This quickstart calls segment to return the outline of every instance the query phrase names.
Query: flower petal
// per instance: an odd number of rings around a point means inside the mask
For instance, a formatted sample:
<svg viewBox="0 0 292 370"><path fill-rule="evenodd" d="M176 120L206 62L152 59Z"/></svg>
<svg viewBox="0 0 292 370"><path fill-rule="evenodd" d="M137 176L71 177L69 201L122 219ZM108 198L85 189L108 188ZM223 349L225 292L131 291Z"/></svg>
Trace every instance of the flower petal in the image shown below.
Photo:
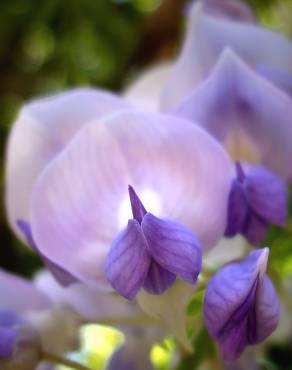
<svg viewBox="0 0 292 370"><path fill-rule="evenodd" d="M267 222L272 224L283 225L286 223L288 215L288 190L287 186L282 179L277 176L270 171L261 166L251 165L245 165L244 168L246 174L245 179L246 193L248 202L252 210Z"/></svg>
<svg viewBox="0 0 292 370"><path fill-rule="evenodd" d="M176 278L175 274L172 273L162 267L157 263L153 260L152 260L145 280L143 286L144 289L148 292L154 294L161 294L167 289L175 282Z"/></svg>
<svg viewBox="0 0 292 370"><path fill-rule="evenodd" d="M194 4L191 14L187 33L181 53L173 70L173 74L166 85L163 97L162 106L166 109L176 108L180 102L190 94L199 83L208 76L217 61L219 56L225 47L229 47L244 60L247 64L253 68L263 64L269 67L292 73L292 43L282 35L256 25L243 22L236 22L221 18L208 15L203 13L201 4Z"/></svg>
<svg viewBox="0 0 292 370"><path fill-rule="evenodd" d="M48 297L36 287L29 281L15 275L0 270L0 296L6 298L1 301L1 309L11 310L20 315L23 315L30 312L30 311L46 309L50 307L51 303Z"/></svg>
<svg viewBox="0 0 292 370"><path fill-rule="evenodd" d="M268 229L268 223L261 218L256 214L254 212L250 211L248 215L245 223L241 231L244 236L251 244L255 245L259 245L263 241L266 236Z"/></svg>
<svg viewBox="0 0 292 370"><path fill-rule="evenodd" d="M129 220L127 230L122 231L113 242L110 250L107 256L105 269L108 280L116 291L127 299L133 299L142 286L148 272L151 260L147 250L145 239L141 230L140 224L135 220Z"/></svg>
<svg viewBox="0 0 292 370"><path fill-rule="evenodd" d="M16 330L5 328L0 327L0 359L7 358L9 358L13 353L15 344L17 339L17 334L18 336L17 330Z"/></svg>
<svg viewBox="0 0 292 370"><path fill-rule="evenodd" d="M225 232L225 236L230 237L234 236L242 231L243 226L247 218L248 212L248 205L246 199L243 186L237 179L233 182L229 197L228 208L228 213L227 226Z"/></svg>
<svg viewBox="0 0 292 370"><path fill-rule="evenodd" d="M240 0L202 0L203 10L208 14L213 16L222 17L235 21L240 21L252 23L256 23L256 18L251 8L244 2Z"/></svg>
<svg viewBox="0 0 292 370"><path fill-rule="evenodd" d="M194 234L184 226L174 222L160 219L148 213L144 217L141 226L147 242L147 246L151 256L155 261L165 269L180 277L190 283L194 284L197 280L199 274L201 270L202 262L202 257L199 242Z"/></svg>
<svg viewBox="0 0 292 370"><path fill-rule="evenodd" d="M272 282L269 277L265 275L262 281L259 285L257 294L257 302L258 300L256 316L257 314L257 335L256 342L260 342L267 338L276 328L279 322L280 316L280 305L278 297Z"/></svg>
<svg viewBox="0 0 292 370"><path fill-rule="evenodd" d="M158 111L160 98L163 88L166 82L169 78L171 73L172 65L164 63L166 64L159 64L141 73L134 81L131 85L127 87L123 94L126 100L133 104L133 105L148 111Z"/></svg>
<svg viewBox="0 0 292 370"><path fill-rule="evenodd" d="M288 96L264 79L258 76L243 63L232 51L227 49L223 53L209 78L183 103L177 111L178 115L200 124L224 144L230 151L235 160L245 160L259 162L285 178L292 178L290 162L292 155L292 148L291 144L292 138L291 120L292 112L292 101Z"/></svg>
<svg viewBox="0 0 292 370"><path fill-rule="evenodd" d="M284 91L291 96L292 96L292 71L287 72L287 71L270 67L263 65L259 65L261 66L257 66L256 71L263 77L267 79Z"/></svg>
<svg viewBox="0 0 292 370"><path fill-rule="evenodd" d="M99 90L82 88L35 100L22 108L14 125L9 140L7 153L6 194L6 205L10 224L18 236L23 238L16 224L17 219L30 220L29 210L31 193L36 180L46 166L68 143L80 128L94 119L98 119L104 115L126 107L127 103L112 94Z"/></svg>
<svg viewBox="0 0 292 370"><path fill-rule="evenodd" d="M34 241L29 223L26 222L22 220L18 220L17 223L19 227L25 236L28 244L35 251L39 254L42 260L46 266L50 271L58 282L62 285L64 286L68 286L78 281L76 278L67 271L57 265L51 261L45 256L40 253Z"/></svg>
<svg viewBox="0 0 292 370"><path fill-rule="evenodd" d="M137 112L128 110L112 115L105 119L86 126L67 147L42 173L35 187L32 202L32 231L37 245L42 254L84 282L105 287L109 286L104 277L104 260L112 241L125 226L132 215L127 185L132 185L146 209L160 217L170 218L189 227L197 236L203 249L212 247L223 234L225 227L228 196L233 174L232 163L220 145L202 129L192 123L172 116Z"/></svg>
<svg viewBox="0 0 292 370"><path fill-rule="evenodd" d="M262 248L264 249L253 251L244 261L231 263L220 269L209 282L205 296L204 307L204 316L206 326L210 334L219 344L222 355L224 359L233 361L238 357L246 345L250 344L254 344L262 340L259 329L262 324L264 328L275 328L274 321L271 326L263 323L260 316L261 308L266 305L266 298L274 293L265 281L265 273L268 255L268 248ZM276 318L275 312L278 312L278 303L276 299L274 308L268 308L264 320L268 318L269 314ZM272 333L268 329L266 333ZM267 287L268 291L264 292Z"/></svg>

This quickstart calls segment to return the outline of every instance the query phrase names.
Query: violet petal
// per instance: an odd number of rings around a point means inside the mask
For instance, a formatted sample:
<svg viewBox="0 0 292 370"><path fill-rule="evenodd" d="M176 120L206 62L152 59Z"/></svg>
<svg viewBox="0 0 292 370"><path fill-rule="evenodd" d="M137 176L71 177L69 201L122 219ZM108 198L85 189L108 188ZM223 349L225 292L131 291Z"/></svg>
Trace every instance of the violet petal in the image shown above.
<svg viewBox="0 0 292 370"><path fill-rule="evenodd" d="M242 233L247 240L252 244L255 245L259 245L264 239L267 233L268 227L268 223L267 223L257 215L254 212L250 211L246 220L246 222L242 230Z"/></svg>
<svg viewBox="0 0 292 370"><path fill-rule="evenodd" d="M19 228L25 236L27 242L31 247L33 250L37 252L48 269L53 275L58 282L63 286L68 286L78 281L74 276L67 271L56 264L54 263L40 252L33 238L31 228L29 223L23 220L17 220L17 224Z"/></svg>
<svg viewBox="0 0 292 370"><path fill-rule="evenodd" d="M106 258L105 271L107 278L116 291L127 299L133 299L143 284L150 266L151 259L148 253L144 236L137 220L129 220L127 228L121 232L113 242L110 250Z"/></svg>
<svg viewBox="0 0 292 370"><path fill-rule="evenodd" d="M0 327L0 358L6 358L10 357L13 353L14 348L17 337L17 332L16 330Z"/></svg>
<svg viewBox="0 0 292 370"><path fill-rule="evenodd" d="M154 260L165 269L179 276L183 279L190 283L195 283L201 270L202 257L199 243L195 235L188 229L182 225L173 221L163 220L156 217L149 213L144 216L141 227L147 240L148 249L151 255Z"/></svg>
<svg viewBox="0 0 292 370"><path fill-rule="evenodd" d="M242 261L228 264L218 271L209 282L205 296L204 307L204 317L206 326L210 335L218 342L222 355L225 360L233 361L240 355L246 345L254 344L263 340L270 335L277 325L279 316L279 305L277 297L271 282L265 275L268 253L268 248L263 248L250 253L248 257Z"/></svg>
<svg viewBox="0 0 292 370"><path fill-rule="evenodd" d="M246 174L245 179L246 195L251 208L255 212L264 220L269 223L281 225L285 224L288 214L288 210L287 206L288 202L288 190L287 186L281 178L264 167L257 165L245 165L245 172Z"/></svg>
<svg viewBox="0 0 292 370"><path fill-rule="evenodd" d="M152 259L148 272L147 276L144 282L143 287L147 292L154 294L161 294L167 289L175 282L176 278L175 274L172 273L162 267L157 263L153 260Z"/></svg>
<svg viewBox="0 0 292 370"><path fill-rule="evenodd" d="M232 185L229 197L228 205L228 209L227 226L225 232L225 236L230 237L234 236L242 231L243 226L246 220L248 212L248 207L244 190L243 186L236 178Z"/></svg>

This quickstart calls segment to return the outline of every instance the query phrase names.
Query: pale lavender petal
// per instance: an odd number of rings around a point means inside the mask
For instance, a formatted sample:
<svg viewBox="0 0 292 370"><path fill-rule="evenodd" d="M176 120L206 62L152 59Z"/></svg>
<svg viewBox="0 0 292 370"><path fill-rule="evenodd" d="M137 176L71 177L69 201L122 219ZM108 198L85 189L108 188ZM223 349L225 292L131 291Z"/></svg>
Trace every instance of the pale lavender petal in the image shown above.
<svg viewBox="0 0 292 370"><path fill-rule="evenodd" d="M67 271L57 265L51 261L39 251L35 242L34 241L29 223L23 220L19 220L18 219L17 224L25 236L28 244L33 250L37 252L46 266L50 271L58 282L62 285L64 286L68 286L78 281L74 276Z"/></svg>
<svg viewBox="0 0 292 370"><path fill-rule="evenodd" d="M13 355L14 348L17 338L18 333L17 330L5 328L0 327L0 359L7 358L8 358Z"/></svg>
<svg viewBox="0 0 292 370"><path fill-rule="evenodd" d="M270 67L263 65L259 65L261 66L257 66L256 71L263 77L267 79L284 91L291 96L292 96L292 71L287 71Z"/></svg>
<svg viewBox="0 0 292 370"><path fill-rule="evenodd" d="M147 210L159 217L172 219L191 229L197 236L201 246L205 249L212 247L223 234L226 224L227 201L234 171L231 161L221 146L202 129L188 121L166 115L143 113L129 110L115 114L86 126L67 147L43 172L35 187L32 202L32 231L37 245L42 254L73 274L82 281L96 286L109 287L104 275L104 261L111 243L118 233L125 228L132 214L127 185L132 185Z"/></svg>
<svg viewBox="0 0 292 370"><path fill-rule="evenodd" d="M252 210L264 220L272 224L283 225L286 223L288 215L288 188L282 179L262 166L250 165L245 165L244 170L246 174L245 179L245 184L247 200Z"/></svg>
<svg viewBox="0 0 292 370"><path fill-rule="evenodd" d="M175 282L176 278L175 274L172 273L162 267L157 263L153 260L152 260L145 280L143 286L144 289L148 292L154 294L161 294L167 289Z"/></svg>
<svg viewBox="0 0 292 370"><path fill-rule="evenodd" d="M1 301L1 309L10 310L20 315L26 314L31 311L38 310L46 309L50 307L51 303L48 297L36 287L30 281L12 274L0 270L0 296L6 298Z"/></svg>
<svg viewBox="0 0 292 370"><path fill-rule="evenodd" d="M22 108L14 125L8 142L6 172L6 203L10 225L19 236L23 238L16 224L17 219L30 220L29 210L31 193L36 180L46 166L71 140L79 129L93 120L126 107L126 102L114 95L103 91L86 88L80 88L33 101Z"/></svg>
<svg viewBox="0 0 292 370"><path fill-rule="evenodd" d="M128 85L123 93L124 98L135 106L143 109L149 111L158 111L159 107L160 97L166 82L169 78L171 74L172 64L165 63L163 64L159 64L144 71L134 79L134 81Z"/></svg>
<svg viewBox="0 0 292 370"><path fill-rule="evenodd" d="M244 2L240 0L202 0L203 8L205 12L211 15L216 16L223 17L235 21L240 21L252 23L256 23L256 17L251 8Z"/></svg>
<svg viewBox="0 0 292 370"><path fill-rule="evenodd" d="M292 112L292 99L276 87L263 78L257 75L250 69L230 50L225 50L209 78L185 100L177 111L178 115L191 120L201 125L222 142L235 160L261 163L266 167L285 178L291 178L292 174L290 163L292 155L292 148L291 144L292 138L291 120Z"/></svg>
<svg viewBox="0 0 292 370"><path fill-rule="evenodd" d="M184 226L174 222L160 219L148 213L144 217L141 226L147 242L147 246L150 254L155 261L165 269L180 277L190 283L195 283L201 270L202 260L201 249L196 236Z"/></svg>
<svg viewBox="0 0 292 370"><path fill-rule="evenodd" d="M205 296L204 307L204 316L206 326L211 336L218 342L222 356L226 360L233 361L240 355L246 345L256 344L266 338L276 328L279 311L279 304L274 290L270 282L265 276L268 254L268 248L253 251L244 261L231 263L220 269L209 282ZM273 296L275 301L270 301L268 306L266 301ZM266 310L266 315L260 317L261 310ZM271 324L267 322L271 318Z"/></svg>
<svg viewBox="0 0 292 370"><path fill-rule="evenodd" d="M269 67L285 71L292 73L292 43L282 35L262 27L244 22L237 22L215 16L208 15L202 11L201 3L193 6L190 17L186 36L181 53L174 67L172 75L166 85L163 97L162 106L166 109L175 108L185 98L209 75L223 50L225 47L229 47L245 61L250 67L255 68L259 65L264 64Z"/></svg>
<svg viewBox="0 0 292 370"><path fill-rule="evenodd" d="M107 278L116 291L127 299L133 299L142 286L148 272L151 260L151 259L147 250L146 242L139 224L136 220L129 220L128 227L118 235L118 236L113 242L109 252L106 258L105 270Z"/></svg>

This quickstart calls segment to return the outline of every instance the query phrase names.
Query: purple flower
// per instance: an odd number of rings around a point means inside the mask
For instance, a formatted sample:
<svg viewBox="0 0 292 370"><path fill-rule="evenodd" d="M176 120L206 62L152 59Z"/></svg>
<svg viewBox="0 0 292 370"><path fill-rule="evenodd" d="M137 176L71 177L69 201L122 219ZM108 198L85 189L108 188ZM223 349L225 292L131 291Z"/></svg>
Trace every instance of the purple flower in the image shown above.
<svg viewBox="0 0 292 370"><path fill-rule="evenodd" d="M221 268L209 282L206 293L204 303L204 315L205 323L209 333L215 340L219 346L222 357L227 361L233 361L241 355L246 346L258 344L263 341L274 331L278 324L280 311L278 298L272 283L268 276L265 274L269 251L268 247L251 252L245 260L228 264Z"/></svg>
<svg viewBox="0 0 292 370"><path fill-rule="evenodd" d="M283 82L285 91L292 89L292 43L282 35L254 24L246 22L240 22L222 17L218 17L218 12L214 11L216 8L224 14L233 7L239 9L239 5L237 1L219 0L206 0L202 2L208 8L213 10L213 17L210 11L203 11L204 7L199 4L195 4L191 10L188 24L188 28L181 52L175 63L163 93L161 106L165 110L174 109L186 98L209 76L217 62L224 49L228 47L246 63L251 68L256 71L260 67L273 71L272 75L270 79L282 89ZM284 80L276 77L284 73L288 78Z"/></svg>
<svg viewBox="0 0 292 370"><path fill-rule="evenodd" d="M255 15L252 10L244 1L238 0L201 0L201 1L203 7L204 13L214 16L226 18L227 20L247 22L250 23L255 23L256 19ZM197 0L194 1L198 2ZM190 10L191 12L191 5Z"/></svg>
<svg viewBox="0 0 292 370"><path fill-rule="evenodd" d="M194 234L184 226L172 221L164 220L158 218L147 212L134 190L130 185L129 188L129 194L133 216L133 220L129 220L127 228L120 233L114 241L107 256L105 269L107 277L113 287L125 298L132 299L142 287L151 293L158 294L162 293L174 283L177 275L188 282L194 284L201 270L201 251L198 240Z"/></svg>
<svg viewBox="0 0 292 370"><path fill-rule="evenodd" d="M0 309L0 369L16 369L21 368L30 370L36 368L37 364L41 359L41 349L46 352L59 354L75 349L72 342L72 336L74 336L74 345L76 341L75 337L80 324L80 319L78 315L70 309L68 303L53 305L52 301L46 293L31 282L15 275L10 274L0 270L0 296L6 298L1 300Z"/></svg>
<svg viewBox="0 0 292 370"><path fill-rule="evenodd" d="M100 289L111 289L105 274L105 260L115 237L131 239L134 235L138 243L143 243L142 236L147 233L147 237L152 238L154 234L150 227L161 229L166 226L160 219L172 219L175 227L178 223L186 226L195 234L203 250L211 248L223 234L226 226L227 204L233 173L232 163L220 145L203 130L189 122L172 116L140 112L129 108L104 117L86 125L54 160L43 170L34 186L31 205L31 225L33 237L40 252L50 260L71 273L82 282ZM148 212L156 215L145 215L140 225L136 219L130 220L128 228L121 234L131 216L131 209L128 192L128 184L132 184ZM169 283L173 278L170 269L164 272L165 281ZM141 258L147 255L144 248L134 249ZM141 266L144 272L140 278L139 285L148 270L144 262ZM151 275L157 274L157 264L151 263ZM168 268L165 260L160 266ZM160 262L158 254L156 260Z"/></svg>
<svg viewBox="0 0 292 370"><path fill-rule="evenodd" d="M230 49L225 49L209 77L183 102L177 110L177 114L200 125L217 138L226 148L234 160L256 163L263 165L285 179L292 179L292 174L290 163L292 155L292 132L291 128L292 106L292 99L282 91L257 74L251 69Z"/></svg>
<svg viewBox="0 0 292 370"><path fill-rule="evenodd" d="M249 242L256 245L260 243L264 238L270 224L283 225L286 223L288 214L288 189L283 180L263 167L256 165L241 164L237 161L236 166L237 177L233 182L231 191L229 196L228 215L227 226L225 232L225 236L230 237L234 236L239 233L246 237Z"/></svg>

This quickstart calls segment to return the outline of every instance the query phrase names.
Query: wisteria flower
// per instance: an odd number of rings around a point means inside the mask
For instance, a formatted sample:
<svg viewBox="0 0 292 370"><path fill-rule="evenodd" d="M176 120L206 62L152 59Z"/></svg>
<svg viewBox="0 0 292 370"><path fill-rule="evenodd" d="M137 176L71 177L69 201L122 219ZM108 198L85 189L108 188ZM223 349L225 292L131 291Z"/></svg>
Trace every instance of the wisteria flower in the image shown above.
<svg viewBox="0 0 292 370"><path fill-rule="evenodd" d="M0 291L2 299L0 306L0 363L1 369L36 369L38 364L42 361L43 353L49 353L60 354L75 349L77 330L81 322L76 313L63 305L54 305L48 295L29 281L6 272L0 270ZM42 366L37 369L41 370Z"/></svg>
<svg viewBox="0 0 292 370"><path fill-rule="evenodd" d="M162 108L167 109L176 108L181 101L193 92L193 91L212 71L219 57L224 49L228 47L241 58L254 70L259 72L263 76L271 80L274 84L287 91L291 90L292 74L292 43L282 35L260 26L249 22L236 21L203 11L203 7L201 3L193 4L188 22L188 28L181 52L175 63L169 80L164 91L162 101ZM218 7L224 12L224 8L222 4Z"/></svg>
<svg viewBox="0 0 292 370"><path fill-rule="evenodd" d="M211 74L180 106L177 110L177 114L201 125L224 145L234 160L238 162L237 169L242 168L237 173L230 196L228 221L226 235L231 237L241 232L252 244L259 244L264 238L269 224L285 225L287 219L288 191L283 179L291 179L291 172L289 164L292 153L291 145L292 137L291 125L292 101L290 97L269 82L259 76L248 67L230 50L226 48ZM252 213L248 212L248 208L252 209Z"/></svg>
<svg viewBox="0 0 292 370"><path fill-rule="evenodd" d="M209 282L207 288L204 303L204 313L205 323L209 333L215 340L219 346L222 357L227 361L233 361L241 355L246 346L258 344L263 341L274 331L278 324L280 311L278 298L270 278L266 274L266 269L269 251L267 247L250 253L248 257L242 261L230 263L219 270Z"/></svg>
<svg viewBox="0 0 292 370"><path fill-rule="evenodd" d="M105 260L113 241L126 226L128 221L132 218L131 205L134 201L129 199L128 184L132 185L146 210L154 215L147 214L137 221L137 215L129 224L134 234L129 235L129 255L116 266L112 260L112 269L107 265L108 278L118 266L122 270L126 260L133 275L124 270L123 288L119 288L110 280L115 288L126 296L132 297L137 291L128 292L126 284L133 284L139 274L139 288L146 278L151 255L152 275L167 270L172 282L174 274L193 281L200 262L188 267L189 271L183 272L183 265L171 266L173 262L166 256L160 255L153 240L156 231L150 230L154 223L160 223L162 232L164 227L170 227L155 217L174 221L173 228L181 223L181 232L185 232L184 226L192 230L184 235L173 234L173 248L180 243L175 238L186 238L191 234L194 241L183 252L182 261L197 251L197 241L203 249L211 248L223 234L226 223L227 200L233 172L231 162L222 149L210 136L198 127L187 121L170 116L138 112L133 110L125 110L86 125L63 151L41 174L33 191L31 210L32 232L41 253L85 283L95 286L108 287L105 271ZM141 244L145 235L148 240L147 248ZM149 262L140 265L140 255ZM139 231L139 221L144 232ZM123 244L115 242L119 247Z"/></svg>

